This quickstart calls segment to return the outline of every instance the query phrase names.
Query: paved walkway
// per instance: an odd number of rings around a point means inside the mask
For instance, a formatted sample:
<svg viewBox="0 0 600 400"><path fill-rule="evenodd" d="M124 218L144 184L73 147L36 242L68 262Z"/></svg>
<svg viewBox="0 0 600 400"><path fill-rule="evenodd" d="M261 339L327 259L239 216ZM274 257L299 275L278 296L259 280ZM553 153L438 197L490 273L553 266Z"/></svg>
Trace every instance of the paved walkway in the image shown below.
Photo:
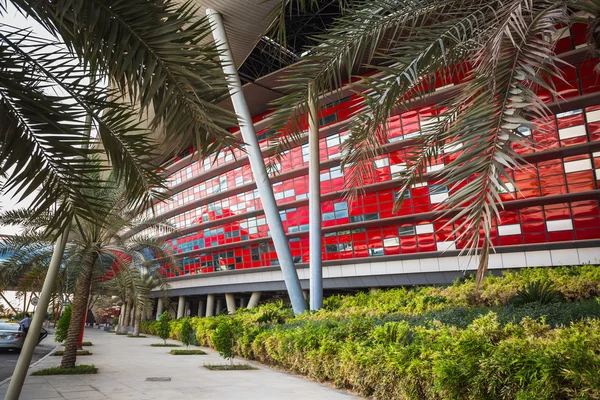
<svg viewBox="0 0 600 400"><path fill-rule="evenodd" d="M215 351L203 348L209 355L175 356L168 354L170 348L150 347L150 343L159 343L160 339L153 337L133 339L108 333L94 329L87 329L84 340L93 342L93 346L88 348L94 355L78 357L78 363L95 365L100 371L95 375L51 376L27 376L20 400L57 399L84 399L88 400L103 399L200 399L204 400L215 399L256 400L334 399L347 400L360 398L312 381L254 364L260 370L232 371L210 371L204 368L203 364L220 364L227 363ZM58 365L61 357L49 356L33 367L31 371ZM171 382L146 382L147 377L171 377ZM8 384L0 385L0 397L4 398Z"/></svg>

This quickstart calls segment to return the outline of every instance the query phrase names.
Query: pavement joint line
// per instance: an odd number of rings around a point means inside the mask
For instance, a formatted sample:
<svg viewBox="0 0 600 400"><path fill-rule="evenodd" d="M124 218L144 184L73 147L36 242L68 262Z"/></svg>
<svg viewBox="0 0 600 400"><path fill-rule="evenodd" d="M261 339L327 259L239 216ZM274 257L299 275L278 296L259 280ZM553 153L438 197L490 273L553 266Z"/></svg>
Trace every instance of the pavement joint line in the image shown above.
<svg viewBox="0 0 600 400"><path fill-rule="evenodd" d="M47 354L43 357L38 360L34 363L29 366L29 370L30 369L50 356L62 345L60 344L59 344ZM0 382L0 387L1 387L7 383L12 379L12 375L1 381Z"/></svg>

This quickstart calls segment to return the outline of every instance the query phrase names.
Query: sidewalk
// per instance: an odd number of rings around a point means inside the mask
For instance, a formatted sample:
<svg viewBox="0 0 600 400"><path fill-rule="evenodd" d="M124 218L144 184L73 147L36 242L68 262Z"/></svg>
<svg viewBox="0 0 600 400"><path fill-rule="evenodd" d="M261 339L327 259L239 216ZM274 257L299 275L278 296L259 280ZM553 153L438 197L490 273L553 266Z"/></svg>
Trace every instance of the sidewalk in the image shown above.
<svg viewBox="0 0 600 400"><path fill-rule="evenodd" d="M360 398L312 381L254 364L260 370L232 371L210 371L204 368L204 364L227 364L213 349L204 349L208 355L176 356L168 354L171 348L149 347L151 343L162 342L158 337L138 338L129 338L93 329L86 329L84 340L93 342L93 346L87 347L94 355L78 357L78 364L94 364L99 370L97 375L45 376L27 376L20 400L59 399L73 400L78 399L94 400L99 399L199 399L206 400L215 399L256 400L334 399L347 400ZM61 357L50 356L37 364L31 371L58 365ZM168 382L147 382L148 377L167 377L172 379ZM4 398L9 382L0 387L0 398ZM245 361L236 359L239 364Z"/></svg>

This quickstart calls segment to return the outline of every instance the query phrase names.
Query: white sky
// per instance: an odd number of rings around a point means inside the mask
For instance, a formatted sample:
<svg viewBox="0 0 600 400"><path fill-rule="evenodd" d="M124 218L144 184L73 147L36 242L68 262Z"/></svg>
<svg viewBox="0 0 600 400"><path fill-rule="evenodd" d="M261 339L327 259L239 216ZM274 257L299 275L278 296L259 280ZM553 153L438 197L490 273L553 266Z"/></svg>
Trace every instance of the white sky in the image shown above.
<svg viewBox="0 0 600 400"><path fill-rule="evenodd" d="M26 29L32 29L32 31L35 36L49 39L53 39L53 36L42 27L34 21L27 19L12 6L11 2L7 2L7 11L4 16L0 16L0 24L9 25L15 27ZM0 211L23 208L28 207L36 194L30 196L22 202L17 203L18 197L13 197L13 193L0 193ZM21 229L18 227L6 227L0 226L0 234L12 234L17 233Z"/></svg>

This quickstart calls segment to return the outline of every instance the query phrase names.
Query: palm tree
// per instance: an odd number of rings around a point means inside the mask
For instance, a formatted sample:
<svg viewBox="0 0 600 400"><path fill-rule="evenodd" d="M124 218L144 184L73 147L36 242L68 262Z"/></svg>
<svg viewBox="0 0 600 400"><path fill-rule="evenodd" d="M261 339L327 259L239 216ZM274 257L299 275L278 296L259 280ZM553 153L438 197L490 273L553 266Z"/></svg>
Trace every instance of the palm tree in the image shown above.
<svg viewBox="0 0 600 400"><path fill-rule="evenodd" d="M226 85L217 57L215 46L201 42L211 31L205 18L198 18L192 2L181 3L175 0L61 0L55 1L12 0L0 2L0 18L17 11L42 25L55 39L38 38L32 32L0 23L0 171L4 182L1 189L21 199L37 191L31 207L38 216L56 206L50 226L59 234L70 222L73 215L92 220L106 214L105 204L84 191L95 183L86 179L90 173L104 170L108 164L114 171L116 179L128 188L125 197L130 205L150 201L164 181L155 168L159 155L156 141L150 138L151 131L160 128L168 145L162 156L187 148L192 142L203 156L236 142L223 125L236 120L233 115L216 106L213 102L226 94ZM89 161L90 154L105 153L105 165Z"/></svg>
<svg viewBox="0 0 600 400"><path fill-rule="evenodd" d="M168 286L164 278L161 274L155 273L143 272L145 267L138 265L134 265L125 271L122 271L111 280L105 283L105 287L108 293L118 297L123 304L123 309L125 309L124 321L127 321L131 313L134 313L133 335L139 337L141 321L148 312L152 310L152 300L149 295L153 289L160 288L161 293L166 293ZM121 333L127 326L127 322L117 328Z"/></svg>
<svg viewBox="0 0 600 400"><path fill-rule="evenodd" d="M396 209L401 205L405 194L412 184L423 179L423 171L442 154L453 155L455 160L433 175L433 179L444 180L451 189L451 195L441 206L458 239L464 241L468 254L480 254L477 278L479 283L486 272L491 243L492 223L497 220L502 204L499 193L514 184L509 171L524 163L512 145L529 145L531 139L523 133L527 129L544 129L536 122L543 120L548 111L538 91L547 91L557 98L552 81L561 77L559 66L563 65L554 50L556 39L560 34L559 27L583 21L573 10L583 10L592 18L590 42L598 50L600 4L598 0L567 1L527 0L492 1L488 0L391 0L339 1L344 13L333 24L327 33L314 38L314 44L290 70L285 88L293 91L275 102L275 129L285 128L289 134L278 144L284 147L299 136L311 101L316 101L315 94L340 90L344 81L350 82L356 73L374 72L358 82L363 88L362 101L351 121L342 164L346 170L347 184L351 194L374 175L373 158L381 154L381 146L387 142L387 119L410 103L430 94L437 80L451 81L454 76L467 76L439 106L442 111L437 120L424 127L410 152L406 170L400 182ZM319 1L291 0L283 3L280 15L289 9L318 10Z"/></svg>
<svg viewBox="0 0 600 400"><path fill-rule="evenodd" d="M140 218L140 211L130 211L122 189L113 184L97 188L91 196L102 199L109 211L108 215L95 221L85 220L75 217L65 252L64 265L77 276L72 306L72 315L65 345L64 355L61 364L62 368L71 368L75 366L77 346L83 322L87 312L91 287L94 282L109 271L114 275L122 271L126 274L131 274L130 269L132 265L142 265L149 257L149 251L161 257L171 257L163 248L163 243L141 232L133 237L124 238L120 235L131 228L142 230L159 228L173 231L171 226L159 220L144 220ZM0 275L21 275L33 265L48 264L53 250L50 240L52 236L46 233L48 227L41 218L34 219L29 211L7 211L0 219L1 223L24 224L27 229L25 233L13 236L10 241L4 243L3 248L9 247L13 255L0 265ZM52 220L52 215L44 217L46 223ZM139 300L140 307L146 304L143 300Z"/></svg>

